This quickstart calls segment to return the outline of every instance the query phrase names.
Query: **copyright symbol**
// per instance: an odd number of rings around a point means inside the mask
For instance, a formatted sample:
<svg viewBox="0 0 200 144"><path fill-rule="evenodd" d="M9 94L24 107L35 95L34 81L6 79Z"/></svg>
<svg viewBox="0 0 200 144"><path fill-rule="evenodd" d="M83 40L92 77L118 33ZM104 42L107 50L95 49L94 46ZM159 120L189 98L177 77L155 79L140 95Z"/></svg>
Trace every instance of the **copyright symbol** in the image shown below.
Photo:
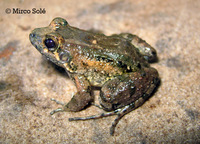
<svg viewBox="0 0 200 144"><path fill-rule="evenodd" d="M9 8L8 8L5 10L6 14L10 14L11 13L11 9Z"/></svg>

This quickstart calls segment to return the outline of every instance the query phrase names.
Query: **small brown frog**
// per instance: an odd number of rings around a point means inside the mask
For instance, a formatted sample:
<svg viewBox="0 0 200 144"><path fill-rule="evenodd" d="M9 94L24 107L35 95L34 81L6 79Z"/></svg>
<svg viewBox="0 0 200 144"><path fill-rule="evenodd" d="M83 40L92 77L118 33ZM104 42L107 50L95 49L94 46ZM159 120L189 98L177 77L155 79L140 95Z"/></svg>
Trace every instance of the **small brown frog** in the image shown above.
<svg viewBox="0 0 200 144"><path fill-rule="evenodd" d="M150 96L159 83L159 78L157 70L149 66L149 62L155 61L157 57L155 49L137 36L128 33L116 34L109 36L102 34L83 30L70 26L67 21L61 18L55 18L48 27L38 28L33 30L30 35L30 40L31 42L41 54L45 55L47 59L64 68L77 87L77 92L66 105L54 99L51 99L64 106L53 111L52 110L51 114L58 112L69 111L76 112L81 110L90 104L92 104L94 100L93 96L91 95L92 87L100 87L99 107L108 112L97 115L86 117L81 117L69 118L70 121L94 119L105 117L113 115L117 115L117 117L112 124L110 130L110 134L113 135L115 127L121 118L126 114L143 104Z"/></svg>

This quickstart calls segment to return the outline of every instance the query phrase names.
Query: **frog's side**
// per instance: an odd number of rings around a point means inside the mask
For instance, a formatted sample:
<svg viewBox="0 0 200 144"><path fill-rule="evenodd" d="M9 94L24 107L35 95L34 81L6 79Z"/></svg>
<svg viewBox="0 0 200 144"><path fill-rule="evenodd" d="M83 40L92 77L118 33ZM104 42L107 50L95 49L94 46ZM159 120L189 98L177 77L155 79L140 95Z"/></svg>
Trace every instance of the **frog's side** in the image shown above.
<svg viewBox="0 0 200 144"><path fill-rule="evenodd" d="M31 43L38 49L40 53L44 55L51 61L65 69L76 85L78 91L69 102L65 105L55 100L53 100L65 106L51 112L51 114L62 111L79 111L86 107L88 104L93 102L93 98L91 95L91 86L101 87L99 100L101 105L101 108L109 112L99 115L82 118L71 118L68 120L82 120L98 118L117 114L118 116L113 123L110 132L112 136L116 125L122 116L143 104L145 100L149 97L158 84L159 80L157 70L150 67L148 62L156 60L156 51L148 44L137 36L126 33L118 35L106 36L104 34L94 33L76 28L70 26L67 21L61 18L55 18L48 27L38 28L32 31L30 38Z"/></svg>

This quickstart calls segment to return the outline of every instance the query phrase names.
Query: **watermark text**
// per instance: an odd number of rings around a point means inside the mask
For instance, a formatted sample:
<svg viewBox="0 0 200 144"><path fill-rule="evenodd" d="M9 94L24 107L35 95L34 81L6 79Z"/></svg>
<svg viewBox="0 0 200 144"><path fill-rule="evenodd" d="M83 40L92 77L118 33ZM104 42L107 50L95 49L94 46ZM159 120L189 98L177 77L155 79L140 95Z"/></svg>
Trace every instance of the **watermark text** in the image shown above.
<svg viewBox="0 0 200 144"><path fill-rule="evenodd" d="M5 13L8 14L45 14L46 12L45 8L36 8L28 9L14 8L7 8L6 10L5 8Z"/></svg>

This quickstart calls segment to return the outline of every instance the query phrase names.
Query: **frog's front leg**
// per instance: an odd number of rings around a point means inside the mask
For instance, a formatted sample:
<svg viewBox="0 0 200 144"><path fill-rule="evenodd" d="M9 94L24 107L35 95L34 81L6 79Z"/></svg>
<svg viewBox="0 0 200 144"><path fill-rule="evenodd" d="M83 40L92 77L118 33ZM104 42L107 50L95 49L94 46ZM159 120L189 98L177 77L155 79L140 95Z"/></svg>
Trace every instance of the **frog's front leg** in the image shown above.
<svg viewBox="0 0 200 144"><path fill-rule="evenodd" d="M76 85L77 89L78 92L74 95L70 101L66 104L65 105L60 102L53 99L53 101L58 102L56 103L60 104L64 106L61 108L59 108L55 110L50 113L51 115L57 112L67 111L71 111L74 112L79 111L86 107L93 99L91 95L91 87L89 81L82 75L73 75L71 76L74 81L75 85Z"/></svg>

